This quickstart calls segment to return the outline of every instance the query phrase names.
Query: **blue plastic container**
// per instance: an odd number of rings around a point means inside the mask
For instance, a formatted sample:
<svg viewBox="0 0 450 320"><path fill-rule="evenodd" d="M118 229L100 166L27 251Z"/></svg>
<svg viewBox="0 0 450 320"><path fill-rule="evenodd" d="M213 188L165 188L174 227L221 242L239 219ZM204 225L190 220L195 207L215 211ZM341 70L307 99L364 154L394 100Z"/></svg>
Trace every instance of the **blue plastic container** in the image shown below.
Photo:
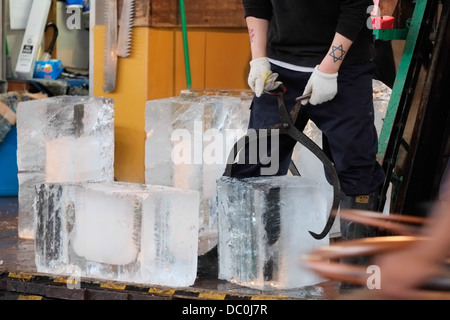
<svg viewBox="0 0 450 320"><path fill-rule="evenodd" d="M14 125L5 138L0 144L0 196L18 196L18 178L17 155L17 129Z"/></svg>

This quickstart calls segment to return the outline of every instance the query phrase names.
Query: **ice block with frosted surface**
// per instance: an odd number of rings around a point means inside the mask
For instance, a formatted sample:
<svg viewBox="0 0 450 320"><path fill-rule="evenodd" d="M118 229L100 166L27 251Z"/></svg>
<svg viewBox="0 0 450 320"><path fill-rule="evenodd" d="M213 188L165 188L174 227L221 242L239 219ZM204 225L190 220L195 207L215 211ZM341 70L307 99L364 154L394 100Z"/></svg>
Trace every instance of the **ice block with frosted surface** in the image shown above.
<svg viewBox="0 0 450 320"><path fill-rule="evenodd" d="M82 277L157 285L178 286L189 286L195 282L197 267L198 233L198 213L199 199L198 192L169 187L117 182L101 182L95 183L61 184L43 184L37 189L36 216L36 264L38 272L70 276L73 269L77 269Z"/></svg>
<svg viewBox="0 0 450 320"><path fill-rule="evenodd" d="M328 193L321 184L311 179L291 176L240 179L224 177L219 180L217 185L219 220L219 278L241 285L262 290L296 288L316 284L324 280L300 264L301 256L316 248L329 244L329 237L319 240L314 239L308 231L320 232L326 224L332 201Z"/></svg>
<svg viewBox="0 0 450 320"><path fill-rule="evenodd" d="M17 124L18 146L17 150L19 183L19 237L33 239L33 209L29 204L28 200L34 198L35 192L35 184L61 182L114 181L114 105L112 99L99 97L75 96L58 96L44 99L20 102L17 107Z"/></svg>
<svg viewBox="0 0 450 320"><path fill-rule="evenodd" d="M200 209L199 244L199 255L207 252L217 244L216 181L224 172L228 155L235 142L245 133L248 123L250 96L245 93L231 96L209 95L181 95L177 97L148 101L146 105L146 130L147 136L145 146L145 183L150 184L166 185L179 188L199 191L201 199Z"/></svg>

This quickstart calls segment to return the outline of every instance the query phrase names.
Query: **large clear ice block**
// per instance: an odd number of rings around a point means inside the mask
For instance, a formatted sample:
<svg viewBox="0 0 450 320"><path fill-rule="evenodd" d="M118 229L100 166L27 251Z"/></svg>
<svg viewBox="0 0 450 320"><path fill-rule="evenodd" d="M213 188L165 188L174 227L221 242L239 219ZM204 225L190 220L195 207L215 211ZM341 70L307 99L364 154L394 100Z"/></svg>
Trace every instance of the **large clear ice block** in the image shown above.
<svg viewBox="0 0 450 320"><path fill-rule="evenodd" d="M199 192L201 201L200 205L199 248L199 255L206 253L217 244L216 181L224 172L228 155L234 144L245 133L248 123L250 97L246 92L239 95L227 96L190 94L164 99L147 101L145 118L147 136L145 146L145 183L150 184L165 185L185 189L195 190Z"/></svg>
<svg viewBox="0 0 450 320"><path fill-rule="evenodd" d="M219 278L241 285L261 290L284 289L297 288L318 283L324 280L305 267L301 265L301 256L316 248L329 244L329 237L319 240L314 239L308 231L320 232L325 225L332 205L332 199L320 183L308 178L288 176L240 179L223 177L217 181L217 187L219 214Z"/></svg>
<svg viewBox="0 0 450 320"><path fill-rule="evenodd" d="M38 272L70 276L76 270L78 276L116 281L169 286L188 286L193 284L196 278L198 249L198 217L199 197L198 192L163 186L155 186L117 182L100 182L94 183L60 184L41 184L37 190L35 209L36 233L36 265Z"/></svg>
<svg viewBox="0 0 450 320"><path fill-rule="evenodd" d="M114 107L112 99L99 97L75 96L58 96L44 99L20 102L17 107L18 155L18 169L22 172L37 172L51 169L47 164L48 157L53 158L57 156L61 162L70 162L73 154L58 153L52 146L48 146L49 142L58 139L91 139L97 142L98 151L93 154L84 154L84 157L96 158L102 165L101 179L104 180L113 178L113 170L114 140ZM83 176L79 181L87 181ZM97 181L97 177L88 180ZM47 154L50 151L57 154Z"/></svg>
<svg viewBox="0 0 450 320"><path fill-rule="evenodd" d="M28 200L34 198L35 190L35 184L48 183L114 181L114 105L112 99L99 97L75 96L59 96L44 99L20 102L17 107L17 128L18 142L17 151L19 178L19 237L34 239L33 234L29 232L33 225L33 209L29 204Z"/></svg>

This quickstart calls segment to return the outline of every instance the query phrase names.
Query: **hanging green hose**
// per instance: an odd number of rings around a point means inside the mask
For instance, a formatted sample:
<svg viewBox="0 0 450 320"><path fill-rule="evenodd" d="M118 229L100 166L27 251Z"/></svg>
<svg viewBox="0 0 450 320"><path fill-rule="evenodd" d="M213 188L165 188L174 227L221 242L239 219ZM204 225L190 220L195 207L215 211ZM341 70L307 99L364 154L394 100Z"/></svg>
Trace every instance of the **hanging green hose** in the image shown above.
<svg viewBox="0 0 450 320"><path fill-rule="evenodd" d="M190 60L189 55L189 50L187 32L186 13L184 0L180 0L181 21L182 27L183 41L184 49L185 67L186 75L187 89L191 89L192 86L191 81Z"/></svg>

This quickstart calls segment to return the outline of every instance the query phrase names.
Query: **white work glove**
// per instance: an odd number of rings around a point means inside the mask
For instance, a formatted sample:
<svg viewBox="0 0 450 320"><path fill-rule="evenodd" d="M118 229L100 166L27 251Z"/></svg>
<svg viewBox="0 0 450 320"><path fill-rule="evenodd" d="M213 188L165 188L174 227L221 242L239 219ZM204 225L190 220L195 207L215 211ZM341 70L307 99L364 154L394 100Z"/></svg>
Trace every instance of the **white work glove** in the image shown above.
<svg viewBox="0 0 450 320"><path fill-rule="evenodd" d="M271 91L277 88L282 84L280 81L276 81L278 74L276 73L272 73L270 63L268 57L263 57L254 59L250 63L250 72L248 78L248 83L250 87L253 91L257 97L260 97L264 91Z"/></svg>
<svg viewBox="0 0 450 320"><path fill-rule="evenodd" d="M309 99L305 99L300 102L304 105L308 103L315 105L320 104L333 99L337 93L337 81L338 73L329 74L321 72L318 68L318 66L316 66L304 90L303 95L311 93L311 97Z"/></svg>

